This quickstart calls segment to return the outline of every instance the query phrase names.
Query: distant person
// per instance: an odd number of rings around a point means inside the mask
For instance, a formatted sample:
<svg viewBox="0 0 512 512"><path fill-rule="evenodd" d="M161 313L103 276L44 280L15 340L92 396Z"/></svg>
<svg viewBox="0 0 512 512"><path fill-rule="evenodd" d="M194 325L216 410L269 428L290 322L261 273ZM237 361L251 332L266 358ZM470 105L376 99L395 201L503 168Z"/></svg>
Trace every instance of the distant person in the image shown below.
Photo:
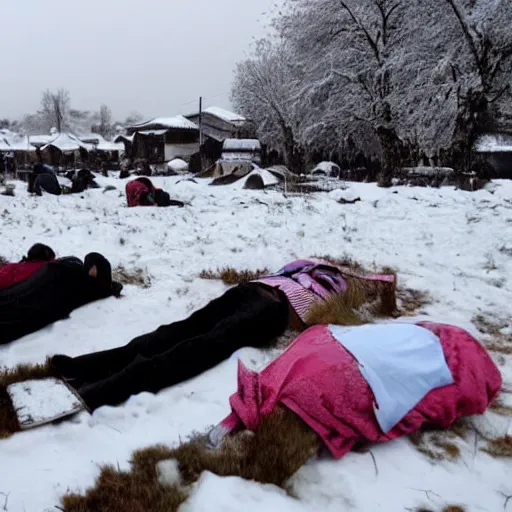
<svg viewBox="0 0 512 512"><path fill-rule="evenodd" d="M143 206L157 206L161 207L174 206L183 207L184 203L180 201L170 199L170 195L166 192L155 187L149 178L141 177L127 183L126 187L126 193L128 205L130 207Z"/></svg>
<svg viewBox="0 0 512 512"><path fill-rule="evenodd" d="M8 288L27 279L46 264L55 259L55 252L49 247L43 244L37 243L30 248L26 256L18 263L10 263L0 266L0 290Z"/></svg>
<svg viewBox="0 0 512 512"><path fill-rule="evenodd" d="M0 345L8 343L34 332L52 323L65 318L74 310L88 303L114 295L119 296L123 286L112 281L111 265L105 257L97 253L89 253L83 262L74 256L48 262L26 279L0 291Z"/></svg>
<svg viewBox="0 0 512 512"><path fill-rule="evenodd" d="M90 188L99 188L99 186L95 180L95 176L90 170L86 169L81 169L77 171L71 171L66 174L66 177L72 181L71 193L80 193Z"/></svg>
<svg viewBox="0 0 512 512"><path fill-rule="evenodd" d="M33 173L29 176L28 189L29 193L33 193L41 197L43 191L52 195L61 195L62 191L55 172L52 167L41 163L36 163L33 168Z"/></svg>

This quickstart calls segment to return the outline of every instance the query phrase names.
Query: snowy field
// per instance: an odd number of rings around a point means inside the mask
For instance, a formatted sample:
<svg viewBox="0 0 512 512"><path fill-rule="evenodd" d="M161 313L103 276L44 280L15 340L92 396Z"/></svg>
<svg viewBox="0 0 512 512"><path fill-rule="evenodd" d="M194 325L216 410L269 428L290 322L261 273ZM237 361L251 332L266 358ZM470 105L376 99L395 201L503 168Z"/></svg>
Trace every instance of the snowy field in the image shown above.
<svg viewBox="0 0 512 512"><path fill-rule="evenodd" d="M410 188L378 189L374 184L351 184L350 190L287 198L280 192L241 191L240 186L208 187L208 179L195 183L174 178L154 178L154 182L188 204L184 209L126 208L123 182L113 178L98 178L99 184L119 187L113 191L93 190L74 196L29 197L24 183L16 183L16 197L0 197L0 256L17 261L35 241L51 245L60 256L100 251L116 266L148 269L152 282L149 288L126 286L123 297L94 303L72 313L70 318L0 349L0 366L42 362L48 355L60 352L72 355L119 346L138 335L185 316L225 290L221 282L200 280L199 272L221 266L256 269L267 267L275 271L290 260L314 255L349 256L366 265L388 265L399 270L399 285L430 292L434 301L422 311L422 318L459 325L485 340L472 320L479 314L499 326L505 336L512 334L512 182L498 181L479 192ZM174 445L194 431L202 431L227 416L228 400L236 385L236 356L257 370L279 353L244 349L229 361L193 380L155 395L144 393L131 399L121 407L101 407L91 416L83 412L69 421L23 433L0 442L0 498L0 510L11 512L38 512L56 510L61 495L70 490L79 492L92 485L102 463L111 463L127 470L132 450L159 443ZM485 441L476 437L457 441L462 457L456 462L431 462L406 438L372 448L371 454L350 454L337 462L326 458L308 463L294 478L294 489L300 500L292 499L276 488L205 473L184 509L189 512L210 511L365 511L399 512L423 506L436 512L449 504L460 504L470 511L504 511L506 496L512 495L512 464L509 459L495 459L480 450ZM503 374L506 388L512 392L512 356L493 354ZM505 433L510 424L505 418L487 412L488 424ZM355 205L340 205L335 200L348 193L362 197ZM504 401L512 406L512 395L503 394Z"/></svg>

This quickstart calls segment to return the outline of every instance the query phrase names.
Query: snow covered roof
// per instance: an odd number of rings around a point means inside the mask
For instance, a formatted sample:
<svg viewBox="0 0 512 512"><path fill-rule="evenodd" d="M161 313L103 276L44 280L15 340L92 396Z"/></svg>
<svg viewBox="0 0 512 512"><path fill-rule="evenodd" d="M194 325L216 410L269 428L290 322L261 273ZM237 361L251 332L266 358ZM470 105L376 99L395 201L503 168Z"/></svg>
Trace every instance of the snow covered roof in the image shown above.
<svg viewBox="0 0 512 512"><path fill-rule="evenodd" d="M247 120L243 116L219 107L213 106L205 109L204 112L208 113L219 118L232 123L243 123Z"/></svg>
<svg viewBox="0 0 512 512"><path fill-rule="evenodd" d="M483 153L510 152L512 152L512 135L500 134L494 135L484 135L480 136L476 143L474 148L476 152Z"/></svg>
<svg viewBox="0 0 512 512"><path fill-rule="evenodd" d="M136 132L140 135L163 135L168 131L164 129L159 129L161 130L147 130Z"/></svg>
<svg viewBox="0 0 512 512"><path fill-rule="evenodd" d="M9 141L8 141L12 151L35 151L35 147L31 145L30 141L28 136L17 136Z"/></svg>
<svg viewBox="0 0 512 512"><path fill-rule="evenodd" d="M51 146L56 148L63 152L72 152L77 151L81 148L85 149L89 151L93 149L93 147L91 144L87 144L81 141L75 136L71 134L67 133L60 133L55 136L42 148L43 150Z"/></svg>
<svg viewBox="0 0 512 512"><path fill-rule="evenodd" d="M259 140L255 139L225 139L223 146L223 151L235 151L242 152L246 151L251 152L257 152L261 150L261 145Z"/></svg>
<svg viewBox="0 0 512 512"><path fill-rule="evenodd" d="M96 145L96 149L99 151L124 151L124 144L122 143L117 143L109 141L104 140L99 142L100 143Z"/></svg>
<svg viewBox="0 0 512 512"><path fill-rule="evenodd" d="M92 133L81 135L78 137L82 142L87 143L94 144L98 144L102 142L106 142L105 138L100 134Z"/></svg>
<svg viewBox="0 0 512 512"><path fill-rule="evenodd" d="M123 141L132 142L133 142L134 136L134 134L129 136L128 135L120 134L122 135L118 135L114 140L114 143L122 143Z"/></svg>
<svg viewBox="0 0 512 512"><path fill-rule="evenodd" d="M5 137L0 136L0 151L10 151L11 149L11 148L8 142Z"/></svg>
<svg viewBox="0 0 512 512"><path fill-rule="evenodd" d="M23 136L15 133L8 130L3 130L3 132L0 136L0 151L35 151L35 148L31 145L27 136Z"/></svg>
<svg viewBox="0 0 512 512"><path fill-rule="evenodd" d="M29 138L31 144L35 146L43 146L47 144L55 136L51 135L30 135Z"/></svg>
<svg viewBox="0 0 512 512"><path fill-rule="evenodd" d="M132 126L128 129L137 131L146 129L150 129L153 127L159 127L169 129L173 129L198 130L198 126L181 115L171 117L158 117L143 123Z"/></svg>

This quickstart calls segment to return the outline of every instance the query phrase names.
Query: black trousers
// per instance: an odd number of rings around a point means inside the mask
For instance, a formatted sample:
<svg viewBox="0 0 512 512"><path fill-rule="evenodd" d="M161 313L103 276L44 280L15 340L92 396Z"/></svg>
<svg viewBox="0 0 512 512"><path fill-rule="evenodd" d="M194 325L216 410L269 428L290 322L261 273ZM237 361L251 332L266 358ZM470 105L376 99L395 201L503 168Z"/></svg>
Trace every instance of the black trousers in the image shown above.
<svg viewBox="0 0 512 512"><path fill-rule="evenodd" d="M29 177L29 182L28 191L31 193L35 193L41 197L43 191L53 195L61 195L61 188L55 175L51 173L44 173L40 174L34 174Z"/></svg>
<svg viewBox="0 0 512 512"><path fill-rule="evenodd" d="M93 301L110 296L112 292L112 286L110 264L101 254L92 253L86 256L84 264L77 258L71 257L49 262L27 279L8 288L0 291L0 345L8 343L40 329L54 322L65 318L75 309ZM94 278L87 274L92 266L97 266L98 277Z"/></svg>
<svg viewBox="0 0 512 512"><path fill-rule="evenodd" d="M77 390L89 408L93 410L103 405L115 405L142 391L155 392L191 378L213 367L229 357L239 348L249 346L260 348L267 347L287 328L289 311L286 296L280 292L255 283L248 283L231 289L185 320L162 326L150 333L137 337L125 346L114 349L71 358L64 356L55 356L52 361L55 369L64 377L73 378L86 383Z"/></svg>

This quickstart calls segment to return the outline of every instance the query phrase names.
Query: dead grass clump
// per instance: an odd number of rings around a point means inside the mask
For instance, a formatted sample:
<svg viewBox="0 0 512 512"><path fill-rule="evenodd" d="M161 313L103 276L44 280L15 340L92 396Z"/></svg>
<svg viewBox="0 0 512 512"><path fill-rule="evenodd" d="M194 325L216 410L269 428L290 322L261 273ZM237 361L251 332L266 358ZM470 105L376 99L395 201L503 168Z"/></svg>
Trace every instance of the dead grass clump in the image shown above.
<svg viewBox="0 0 512 512"><path fill-rule="evenodd" d="M502 336L500 331L508 325L508 322L501 321L497 319L491 317L487 318L486 316L482 315L477 315L473 317L472 322L477 328L481 333L486 334L493 336Z"/></svg>
<svg viewBox="0 0 512 512"><path fill-rule="evenodd" d="M234 285L243 284L260 278L270 274L271 272L266 268L253 271L251 270L237 270L231 267L226 267L224 268L220 268L215 271L209 270L204 270L200 273L199 277L203 279L212 280L221 280L228 285Z"/></svg>
<svg viewBox="0 0 512 512"><path fill-rule="evenodd" d="M378 281L365 281L364 279L350 278L347 289L342 293L334 294L325 301L315 304L308 315L306 323L310 325L335 324L340 325L361 325L372 321L375 316L393 316L396 310L395 283L386 283Z"/></svg>
<svg viewBox="0 0 512 512"><path fill-rule="evenodd" d="M408 288L403 289L398 289L397 296L399 306L399 310L402 316L414 316L427 305L431 304L433 300L429 293L425 291L415 290Z"/></svg>
<svg viewBox="0 0 512 512"><path fill-rule="evenodd" d="M333 257L329 255L318 256L318 255L313 256L312 259L319 259L336 266L347 268L353 272L364 275L372 273L375 274L397 274L397 270L388 266L379 267L374 264L368 268L347 254L344 254L339 257Z"/></svg>
<svg viewBox="0 0 512 512"><path fill-rule="evenodd" d="M48 359L44 364L34 365L20 365L12 369L4 370L0 372L0 440L9 437L16 432L21 431L17 419L16 413L12 406L10 398L7 392L7 387L12 384L28 380L37 380L55 376L52 370Z"/></svg>
<svg viewBox="0 0 512 512"><path fill-rule="evenodd" d="M508 345L501 342L488 342L484 343L487 350L493 352L497 352L506 355L512 355L512 345Z"/></svg>
<svg viewBox="0 0 512 512"><path fill-rule="evenodd" d="M86 491L85 495L75 494L68 494L61 498L62 510L69 512L87 512L94 511L99 512L116 511L137 512L170 512L177 511L179 507L187 498L186 492L177 486L162 486L158 484L156 472L156 463L166 458L170 449L163 447L156 447L148 450L135 453L132 465L132 470L128 472L120 471L112 466L103 467L94 487Z"/></svg>
<svg viewBox="0 0 512 512"><path fill-rule="evenodd" d="M187 486L198 480L202 472L209 471L221 476L237 476L263 483L268 483L284 487L289 478L310 458L316 454L320 445L317 435L292 412L283 408L276 408L275 412L268 416L254 434L244 431L226 438L219 449L211 449L206 444L206 436L197 436L174 449L159 446L134 452L131 472L116 471L112 466L104 467L94 486L83 495L69 494L61 499L64 512L86 512L92 510L99 512L121 511L170 512L176 511L181 503L188 498L186 489L175 484L163 485L158 481L157 462L173 459L177 461L183 485Z"/></svg>
<svg viewBox="0 0 512 512"><path fill-rule="evenodd" d="M496 458L508 457L512 457L512 436L504 436L504 437L489 441L486 447L481 449L485 452Z"/></svg>
<svg viewBox="0 0 512 512"><path fill-rule="evenodd" d="M127 269L121 265L113 270L112 277L113 281L116 281L124 285L132 285L140 287L146 289L151 286L151 277L147 271L147 270L138 267L131 269Z"/></svg>
<svg viewBox="0 0 512 512"><path fill-rule="evenodd" d="M489 409L496 414L500 415L501 416L512 416L512 406L506 405L501 398L497 398L490 406Z"/></svg>
<svg viewBox="0 0 512 512"><path fill-rule="evenodd" d="M439 461L446 460L454 462L461 456L461 452L460 448L456 442L459 439L465 439L469 431L468 427L463 421L458 421L449 430L431 430L425 429L413 434L409 436L411 441L418 451L427 457L432 461Z"/></svg>
<svg viewBox="0 0 512 512"><path fill-rule="evenodd" d="M444 508L443 511L444 512L465 512L466 509L460 506L456 505L451 505L449 506Z"/></svg>
<svg viewBox="0 0 512 512"><path fill-rule="evenodd" d="M472 320L473 323L481 333L487 335L490 339L483 342L488 351L500 353L506 355L512 355L512 336L503 334L501 331L509 325L508 321L498 319L494 318L490 315L486 316L482 315L476 315Z"/></svg>

